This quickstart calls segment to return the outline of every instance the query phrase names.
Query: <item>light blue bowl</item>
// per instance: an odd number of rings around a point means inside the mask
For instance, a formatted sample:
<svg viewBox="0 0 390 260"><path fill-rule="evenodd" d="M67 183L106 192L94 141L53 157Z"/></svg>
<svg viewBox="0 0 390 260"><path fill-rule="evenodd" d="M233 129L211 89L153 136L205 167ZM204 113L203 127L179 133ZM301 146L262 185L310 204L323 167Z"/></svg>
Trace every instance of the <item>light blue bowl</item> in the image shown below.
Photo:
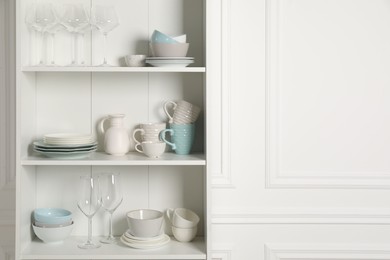
<svg viewBox="0 0 390 260"><path fill-rule="evenodd" d="M49 224L61 224L72 221L72 213L69 211L65 209L59 208L39 208L34 210L34 217L35 221L42 223Z"/></svg>
<svg viewBox="0 0 390 260"><path fill-rule="evenodd" d="M154 43L162 43L175 44L180 43L171 37L155 29L151 37L151 42Z"/></svg>

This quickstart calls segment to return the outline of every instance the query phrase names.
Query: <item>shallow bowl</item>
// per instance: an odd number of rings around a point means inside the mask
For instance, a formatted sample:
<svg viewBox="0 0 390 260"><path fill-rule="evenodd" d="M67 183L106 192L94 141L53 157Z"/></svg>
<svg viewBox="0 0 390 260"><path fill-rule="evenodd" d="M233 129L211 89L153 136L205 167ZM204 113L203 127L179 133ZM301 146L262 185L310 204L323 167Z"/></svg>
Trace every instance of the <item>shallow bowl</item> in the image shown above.
<svg viewBox="0 0 390 260"><path fill-rule="evenodd" d="M35 221L42 223L49 224L62 224L67 223L72 221L72 213L69 211L65 209L59 208L38 208L34 210L34 217Z"/></svg>
<svg viewBox="0 0 390 260"><path fill-rule="evenodd" d="M189 47L189 43L165 44L167 43L151 43L150 45L152 52L153 56L158 57L185 57L187 54Z"/></svg>
<svg viewBox="0 0 390 260"><path fill-rule="evenodd" d="M163 43L171 44L175 44L179 43L172 37L157 30L154 30L153 34L152 32L151 41L153 43ZM180 37L179 39L181 39Z"/></svg>

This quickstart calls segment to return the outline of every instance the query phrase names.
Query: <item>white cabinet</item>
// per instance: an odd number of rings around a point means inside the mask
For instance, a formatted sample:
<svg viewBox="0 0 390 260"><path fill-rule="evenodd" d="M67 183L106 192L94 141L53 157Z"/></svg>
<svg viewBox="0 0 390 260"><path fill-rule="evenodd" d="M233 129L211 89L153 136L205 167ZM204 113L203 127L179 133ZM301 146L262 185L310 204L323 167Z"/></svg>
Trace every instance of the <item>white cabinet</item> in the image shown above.
<svg viewBox="0 0 390 260"><path fill-rule="evenodd" d="M37 47L35 34L30 34L24 22L25 11L31 3L40 1L17 0L17 201L16 234L16 259L210 259L208 240L209 214L209 179L206 153L207 147L207 130L206 97L208 92L206 75L206 12L208 3L204 0L121 0L111 1L115 6L120 18L120 26L109 34L108 60L117 67L93 67L102 60L102 41L98 31L87 35L85 47L88 67L65 67L70 58L69 37L66 32L59 32L57 39L56 57L60 67L42 67L30 66L30 61L36 59ZM124 200L113 216L113 233L119 237L127 228L125 213L133 209L150 208L164 211L168 208L185 207L194 210L201 218L197 239L189 243L180 243L173 239L167 246L152 250L137 250L121 245L102 245L100 249L86 250L80 249L76 246L87 234L87 219L77 208L77 183L80 175L94 175L109 171L121 172ZM139 123L167 121L162 106L165 101L183 99L202 107L202 113L196 124L196 136L192 154L185 157L166 152L161 159L153 160L133 151L122 157L109 156L103 152L102 138L96 131L98 121L107 114L122 113L126 114L126 126L130 134ZM173 34L186 33L190 47L188 56L195 57L195 64L185 68L163 68L151 67L135 68L121 67L123 55L148 52L148 39L155 28ZM99 150L88 158L77 160L59 160L46 158L33 153L31 143L45 134L54 132L72 132L93 133L98 136ZM60 207L70 209L74 214L75 226L69 239L58 245L46 245L36 238L31 227L31 213L37 207ZM108 230L107 216L102 210L93 218L93 236L98 237L106 234ZM88 7L96 1L78 0Z"/></svg>

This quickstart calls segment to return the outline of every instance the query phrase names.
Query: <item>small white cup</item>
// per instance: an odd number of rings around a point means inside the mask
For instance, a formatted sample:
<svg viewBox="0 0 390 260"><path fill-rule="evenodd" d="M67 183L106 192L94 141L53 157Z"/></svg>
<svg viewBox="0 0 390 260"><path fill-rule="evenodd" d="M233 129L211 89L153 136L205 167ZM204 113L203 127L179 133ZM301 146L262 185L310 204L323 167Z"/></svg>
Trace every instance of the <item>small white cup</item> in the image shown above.
<svg viewBox="0 0 390 260"><path fill-rule="evenodd" d="M137 152L143 153L149 157L152 158L157 158L163 154L165 150L166 146L166 143L164 142L153 142L147 141L145 142L144 142L136 144L135 148ZM138 147L141 146L142 148L142 150Z"/></svg>
<svg viewBox="0 0 390 260"><path fill-rule="evenodd" d="M138 128L133 131L133 140L135 141L136 145L141 143L142 142L150 141L151 142L160 142L159 135L162 130L166 129L166 123L141 123ZM141 137L141 141L136 138L137 133L140 133Z"/></svg>
<svg viewBox="0 0 390 260"><path fill-rule="evenodd" d="M195 237L197 233L197 227L189 228L180 228L173 226L172 227L172 232L174 236L178 241L183 242L188 242L192 241Z"/></svg>
<svg viewBox="0 0 390 260"><path fill-rule="evenodd" d="M146 55L129 55L125 56L125 61L127 66L130 67L142 67L146 66Z"/></svg>
<svg viewBox="0 0 390 260"><path fill-rule="evenodd" d="M169 209L166 211L166 215L171 222L172 226L179 228L185 228L187 229L196 227L200 220L199 216L194 212L188 209L184 208L177 208L175 209Z"/></svg>

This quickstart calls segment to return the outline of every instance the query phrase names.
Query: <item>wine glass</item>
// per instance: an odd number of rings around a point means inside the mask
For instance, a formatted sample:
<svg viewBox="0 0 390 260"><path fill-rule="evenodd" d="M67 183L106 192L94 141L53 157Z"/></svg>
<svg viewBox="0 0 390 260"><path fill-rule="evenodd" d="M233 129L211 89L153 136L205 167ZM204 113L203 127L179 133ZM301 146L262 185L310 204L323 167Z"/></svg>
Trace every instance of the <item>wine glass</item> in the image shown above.
<svg viewBox="0 0 390 260"><path fill-rule="evenodd" d="M27 10L26 14L25 21L29 29L36 31L40 34L41 42L41 51L39 55L39 61L38 66L44 66L44 54L46 49L45 42L45 33L48 28L53 25L57 22L57 20L52 4L34 4Z"/></svg>
<svg viewBox="0 0 390 260"><path fill-rule="evenodd" d="M92 7L91 12L91 24L97 28L103 35L104 39L104 57L103 62L100 66L113 66L108 64L107 59L107 37L108 33L112 31L114 29L119 25L119 20L116 13L115 8L112 6L96 5Z"/></svg>
<svg viewBox="0 0 390 260"><path fill-rule="evenodd" d="M78 66L78 56L77 39L77 35L81 29L87 27L89 24L89 19L84 7L82 4L68 4L64 6L64 12L61 18L62 23L67 29L71 34L71 62L70 66Z"/></svg>
<svg viewBox="0 0 390 260"><path fill-rule="evenodd" d="M77 246L83 249L88 249L97 248L101 246L101 245L92 241L92 219L101 206L102 202L100 191L99 182L99 178L95 178L88 176L84 176L80 177L80 181L81 179L80 186L80 193L79 200L77 204L82 213L88 218L88 238L86 242Z"/></svg>
<svg viewBox="0 0 390 260"><path fill-rule="evenodd" d="M101 186L102 190L102 206L109 214L109 233L107 237L100 240L103 243L107 243L112 244L117 242L112 233L112 216L114 212L119 206L123 202L123 198L119 178L120 174L116 173L112 174L105 174L100 177L102 184Z"/></svg>
<svg viewBox="0 0 390 260"><path fill-rule="evenodd" d="M56 52L55 48L56 40L56 36L57 32L62 30L66 29L64 25L58 22L55 23L55 24L47 28L47 33L49 34L50 38L51 47L50 50L51 55L50 56L50 61L49 65L52 66L57 66L57 64L55 62L55 52Z"/></svg>

